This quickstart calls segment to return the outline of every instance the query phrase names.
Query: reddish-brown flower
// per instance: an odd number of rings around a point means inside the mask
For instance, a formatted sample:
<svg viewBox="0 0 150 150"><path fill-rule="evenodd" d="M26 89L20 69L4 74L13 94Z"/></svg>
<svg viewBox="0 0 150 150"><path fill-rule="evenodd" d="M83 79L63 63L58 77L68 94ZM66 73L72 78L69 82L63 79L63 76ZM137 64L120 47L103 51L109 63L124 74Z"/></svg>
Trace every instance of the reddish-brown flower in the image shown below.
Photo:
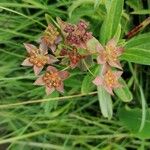
<svg viewBox="0 0 150 150"><path fill-rule="evenodd" d="M62 93L64 92L64 88L63 79L64 81L67 77L68 79L69 73L66 71L58 71L55 67L49 66L47 69L45 74L41 76L36 80L34 84L37 85L45 85L46 89L46 91L47 95L52 93L55 89L56 90Z"/></svg>
<svg viewBox="0 0 150 150"><path fill-rule="evenodd" d="M87 31L88 25L85 21L81 20L77 25L74 25L64 22L60 19L58 19L58 24L60 25L62 32L63 33L65 38L65 42L70 45L75 46L77 48L81 48L86 49L87 45L87 43L92 37L92 33Z"/></svg>
<svg viewBox="0 0 150 150"><path fill-rule="evenodd" d="M121 85L118 80L122 74L123 73L122 71L118 71L112 72L113 71L109 68L108 68L102 73L105 73L101 76L97 76L93 81L94 84L98 86L100 85L103 86L106 91L112 95L113 95L113 89L116 88L120 87Z"/></svg>
<svg viewBox="0 0 150 150"><path fill-rule="evenodd" d="M78 66L78 65L82 58L83 60L86 56L85 55L81 55L78 53L76 48L74 48L76 47L72 48L72 50L62 49L60 53L61 56L67 56L65 57L69 58L70 62L70 66L72 69Z"/></svg>
<svg viewBox="0 0 150 150"><path fill-rule="evenodd" d="M99 44L97 47L97 52L98 50L99 56L98 55L97 59L98 64L104 64L108 63L110 66L115 67L121 69L122 69L120 62L118 58L123 52L123 48L121 47L117 47L117 44L115 40L113 39L112 39L106 44L105 48L103 47Z"/></svg>
<svg viewBox="0 0 150 150"><path fill-rule="evenodd" d="M54 56L50 55L48 55L46 50L41 47L41 44L39 48L39 49L35 46L34 45L25 43L24 45L27 51L29 56L23 61L22 65L25 66L33 66L34 71L35 75L38 75L43 68L46 64L51 64L57 61L58 61Z"/></svg>
<svg viewBox="0 0 150 150"><path fill-rule="evenodd" d="M57 32L57 28L56 28L51 24L50 23L44 32L43 36L41 38L41 45L42 43L43 47L49 48L53 51L51 52L55 52L56 48L56 46L62 39L58 31Z"/></svg>
<svg viewBox="0 0 150 150"><path fill-rule="evenodd" d="M78 66L79 63L81 59L85 58L85 56L81 55L78 53L76 48L73 48L72 51L71 50L68 54L70 62L70 66L72 69Z"/></svg>

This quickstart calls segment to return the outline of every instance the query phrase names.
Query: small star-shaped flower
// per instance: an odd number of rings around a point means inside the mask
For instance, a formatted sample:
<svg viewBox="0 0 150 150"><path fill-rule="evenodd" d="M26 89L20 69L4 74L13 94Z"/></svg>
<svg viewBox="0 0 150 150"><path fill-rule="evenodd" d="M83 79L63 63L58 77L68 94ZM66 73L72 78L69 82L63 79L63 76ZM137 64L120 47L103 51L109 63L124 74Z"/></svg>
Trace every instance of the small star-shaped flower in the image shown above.
<svg viewBox="0 0 150 150"><path fill-rule="evenodd" d="M50 55L48 55L46 50L41 47L41 44L39 48L39 49L35 46L34 45L25 43L24 45L27 51L29 56L23 61L22 65L25 66L33 66L33 68L35 75L38 75L46 64L50 64L54 63L58 61L54 56Z"/></svg>
<svg viewBox="0 0 150 150"><path fill-rule="evenodd" d="M61 42L62 39L59 32L57 30L57 28L56 28L51 24L50 23L44 32L42 37L41 38L40 42L42 45L44 47L48 49L49 48L53 51L51 52L55 52L56 48L56 45Z"/></svg>
<svg viewBox="0 0 150 150"><path fill-rule="evenodd" d="M54 67L50 66L48 67L47 68L46 73L38 78L35 82L34 84L37 85L45 85L46 89L46 93L47 95L51 94L54 90L56 90L62 93L64 92L64 88L63 79L64 81L67 77L68 79L69 73L66 71L59 71Z"/></svg>
<svg viewBox="0 0 150 150"><path fill-rule="evenodd" d="M117 44L115 40L113 39L111 39L106 45L104 49L103 45L102 47L100 43L99 45L98 43L97 50L99 54L99 57L98 55L97 60L98 64L104 64L108 63L110 66L115 67L121 69L122 69L120 62L118 58L123 52L123 48L121 47L117 47Z"/></svg>
<svg viewBox="0 0 150 150"><path fill-rule="evenodd" d="M98 86L101 85L103 87L104 87L105 90L112 95L113 95L113 90L114 88L118 88L118 87L122 86L119 82L118 80L121 76L123 72L121 71L114 71L114 72L109 68L107 68L103 73L103 75L101 76L97 76L93 81L94 84Z"/></svg>

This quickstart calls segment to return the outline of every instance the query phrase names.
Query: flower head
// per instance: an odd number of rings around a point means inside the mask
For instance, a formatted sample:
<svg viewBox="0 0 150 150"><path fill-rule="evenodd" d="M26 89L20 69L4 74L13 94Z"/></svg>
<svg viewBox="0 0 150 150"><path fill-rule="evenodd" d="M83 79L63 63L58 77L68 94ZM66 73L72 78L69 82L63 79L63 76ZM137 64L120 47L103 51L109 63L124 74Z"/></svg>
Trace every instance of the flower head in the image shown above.
<svg viewBox="0 0 150 150"><path fill-rule="evenodd" d="M41 46L38 48L35 46L34 45L25 43L24 45L27 51L29 56L23 61L22 65L25 66L33 66L34 71L35 75L38 75L43 68L46 64L51 64L57 61L58 61L54 56L50 55L48 55L46 50L41 47Z"/></svg>
<svg viewBox="0 0 150 150"><path fill-rule="evenodd" d="M118 58L123 52L123 48L122 47L118 47L116 46L117 44L115 40L113 39L112 39L106 44L105 48L100 45L100 43L97 47L97 50L99 54L99 57L98 55L97 60L98 64L104 64L108 63L110 66L115 67L121 69L122 69L121 65Z"/></svg>
<svg viewBox="0 0 150 150"><path fill-rule="evenodd" d="M69 52L68 56L69 56L70 63L70 67L73 68L74 68L79 64L80 60L84 58L84 56L83 56L78 53L76 48L72 48L74 49L70 52Z"/></svg>
<svg viewBox="0 0 150 150"><path fill-rule="evenodd" d="M60 25L63 35L64 33L65 38L65 42L70 45L75 46L77 48L81 48L86 49L86 47L88 40L90 40L92 37L92 33L87 31L88 25L85 21L81 20L77 25L70 24L62 21L62 19L61 21L59 18L58 23Z"/></svg>
<svg viewBox="0 0 150 150"><path fill-rule="evenodd" d="M122 73L122 71L118 71L112 72L113 71L109 68L108 68L103 72L105 73L101 76L97 76L93 81L94 84L98 86L100 85L104 87L105 90L109 93L113 95L113 89L116 88L120 87L121 85L118 80L120 77Z"/></svg>
<svg viewBox="0 0 150 150"><path fill-rule="evenodd" d="M78 66L79 63L82 58L83 60L86 56L85 55L81 55L78 53L76 48L74 47L73 46L72 50L62 49L60 53L61 56L67 56L65 57L69 58L70 62L70 66L72 69Z"/></svg>
<svg viewBox="0 0 150 150"><path fill-rule="evenodd" d="M51 52L54 52L56 48L56 46L62 39L58 31L57 32L57 28L56 28L51 24L50 23L44 32L43 36L41 38L41 44L45 47L49 48L53 51Z"/></svg>
<svg viewBox="0 0 150 150"><path fill-rule="evenodd" d="M64 88L63 81L64 80L69 76L69 73L66 71L58 71L55 67L49 66L47 69L45 74L41 76L36 80L34 84L37 85L45 85L46 89L47 96L49 94L50 94L55 90L56 90L62 93L64 92Z"/></svg>

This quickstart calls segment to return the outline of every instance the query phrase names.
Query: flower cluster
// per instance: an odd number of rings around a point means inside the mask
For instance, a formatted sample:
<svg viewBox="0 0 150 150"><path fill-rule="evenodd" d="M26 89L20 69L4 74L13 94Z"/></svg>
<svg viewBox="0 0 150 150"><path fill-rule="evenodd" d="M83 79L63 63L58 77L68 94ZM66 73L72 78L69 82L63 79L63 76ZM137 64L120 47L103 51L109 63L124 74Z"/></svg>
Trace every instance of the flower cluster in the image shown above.
<svg viewBox="0 0 150 150"><path fill-rule="evenodd" d="M64 34L65 39L65 43L69 44L70 45L74 46L78 48L82 48L85 49L87 48L87 44L88 40L90 40L92 37L92 33L87 31L88 27L88 23L84 22L86 21L81 20L77 25L73 25L62 21L62 20L59 19L58 22L60 26L62 31Z"/></svg>
<svg viewBox="0 0 150 150"><path fill-rule="evenodd" d="M121 47L117 47L117 43L116 43L115 39L111 39L106 45L104 48L100 43L97 47L98 56L97 59L97 63L103 65L102 68L101 76L97 76L93 82L94 84L98 86L101 85L105 88L106 91L112 95L113 95L113 89L121 86L118 80L123 72L121 71L114 71L113 72L112 67L118 69L122 70L122 67L120 63L118 58L123 52L123 48Z"/></svg>
<svg viewBox="0 0 150 150"><path fill-rule="evenodd" d="M98 42L95 53L91 52L89 48L88 44L90 40L95 39L92 34L92 33L88 31L89 24L83 20L80 20L76 25L68 23L63 21L59 18L57 18L57 28L53 24L49 24L45 30L40 38L39 43L39 48L33 45L28 43L23 43L26 49L28 54L27 58L23 61L22 66L32 66L35 74L39 78L33 83L36 85L45 85L47 95L52 93L55 90L62 93L64 92L64 85L63 81L69 77L69 72L65 69L73 69L80 66L81 61L86 61L86 58L91 57L92 59L92 55L97 55L97 64L103 65L103 70L101 76L97 76L93 82L97 86L101 85L111 94L113 94L113 89L120 86L118 80L122 73L122 71L112 71L112 67L122 70L122 68L118 58L123 52L123 47L117 47L117 43L116 43L115 39L111 39L104 47ZM66 62L66 68L62 70L57 70L55 63L60 64L64 64L61 62ZM41 76L40 73L43 69L45 71Z"/></svg>

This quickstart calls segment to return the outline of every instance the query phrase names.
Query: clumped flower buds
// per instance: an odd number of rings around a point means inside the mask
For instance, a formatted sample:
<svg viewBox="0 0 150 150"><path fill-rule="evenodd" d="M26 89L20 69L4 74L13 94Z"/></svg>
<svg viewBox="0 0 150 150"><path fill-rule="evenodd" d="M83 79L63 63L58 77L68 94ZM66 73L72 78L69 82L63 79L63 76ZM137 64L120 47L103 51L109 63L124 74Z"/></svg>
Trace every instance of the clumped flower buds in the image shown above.
<svg viewBox="0 0 150 150"><path fill-rule="evenodd" d="M60 55L63 56L67 57L69 59L70 63L70 67L73 69L78 66L79 63L81 59L83 59L87 56L83 55L80 55L75 47L74 46L71 50L63 49L61 50Z"/></svg>
<svg viewBox="0 0 150 150"><path fill-rule="evenodd" d="M60 20L59 21L59 25L64 28L62 29L65 34L64 33L66 43L70 45L75 46L77 48L81 48L85 49L87 48L87 44L88 40L90 40L92 37L92 33L87 31L88 25L85 21L81 20L83 21L81 21L76 25L72 25L68 23L65 23Z"/></svg>

